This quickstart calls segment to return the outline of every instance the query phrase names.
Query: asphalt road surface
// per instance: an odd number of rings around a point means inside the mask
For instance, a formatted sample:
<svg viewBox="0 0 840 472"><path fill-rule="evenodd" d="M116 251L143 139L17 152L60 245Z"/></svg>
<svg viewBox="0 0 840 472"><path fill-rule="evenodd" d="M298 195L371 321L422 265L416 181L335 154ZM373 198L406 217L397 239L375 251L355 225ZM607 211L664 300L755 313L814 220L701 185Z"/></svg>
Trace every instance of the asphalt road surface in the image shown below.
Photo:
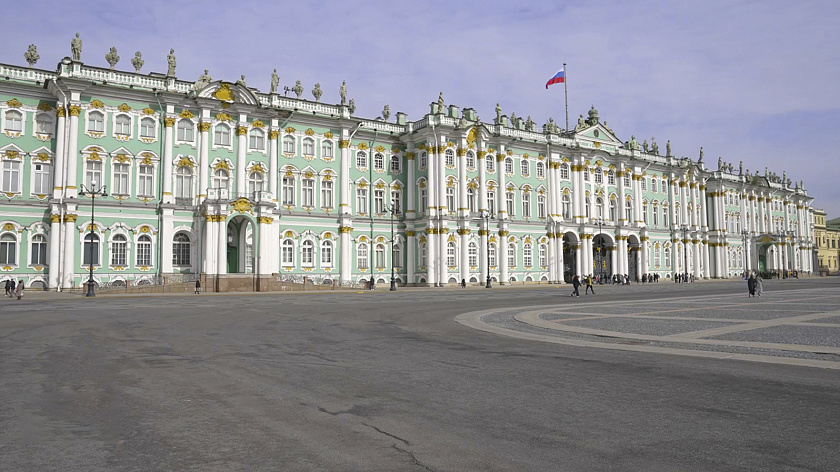
<svg viewBox="0 0 840 472"><path fill-rule="evenodd" d="M744 283L718 282L598 287L598 296L568 298L568 287L439 289L354 292L80 298L76 296L28 297L23 301L0 299L0 471L784 471L840 471L840 369L574 346L506 336L473 329L453 321L461 313L504 307L559 306L737 293L746 296ZM809 289L840 289L837 278L766 282L766 292L807 296Z"/></svg>

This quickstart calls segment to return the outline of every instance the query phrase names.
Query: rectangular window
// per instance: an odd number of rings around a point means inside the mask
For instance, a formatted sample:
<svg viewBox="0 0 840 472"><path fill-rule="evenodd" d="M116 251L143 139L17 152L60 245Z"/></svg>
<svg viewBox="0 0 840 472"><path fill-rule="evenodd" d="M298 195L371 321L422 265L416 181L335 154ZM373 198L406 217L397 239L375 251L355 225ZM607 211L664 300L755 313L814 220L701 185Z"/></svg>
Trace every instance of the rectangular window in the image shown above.
<svg viewBox="0 0 840 472"><path fill-rule="evenodd" d="M531 202L529 193L523 193L522 198L522 207L523 211L522 214L523 218L531 218Z"/></svg>
<svg viewBox="0 0 840 472"><path fill-rule="evenodd" d="M374 213L381 214L385 213L385 194L384 190L380 189L376 189L374 192Z"/></svg>
<svg viewBox="0 0 840 472"><path fill-rule="evenodd" d="M304 179L302 182L302 206L307 207L315 207L314 196L315 179Z"/></svg>
<svg viewBox="0 0 840 472"><path fill-rule="evenodd" d="M46 195L50 193L52 189L51 178L51 166L47 164L39 163L33 165L34 170L33 175L33 184L32 193L36 195Z"/></svg>
<svg viewBox="0 0 840 472"><path fill-rule="evenodd" d="M101 162L97 161L87 161L86 165L85 184L89 190L93 188L93 182L95 181L97 186L101 186L102 184L101 172L102 166Z"/></svg>
<svg viewBox="0 0 840 472"><path fill-rule="evenodd" d="M538 218L542 219L546 217L545 198L545 196L541 195L540 194L537 198L538 212Z"/></svg>
<svg viewBox="0 0 840 472"><path fill-rule="evenodd" d="M506 209L509 217L513 217L514 215L514 210L515 200L514 193L512 192L507 192L506 195Z"/></svg>
<svg viewBox="0 0 840 472"><path fill-rule="evenodd" d="M357 188L356 193L356 212L361 214L368 213L367 194L367 188Z"/></svg>
<svg viewBox="0 0 840 472"><path fill-rule="evenodd" d="M453 187L446 187L446 205L449 212L454 212L456 211L455 188Z"/></svg>
<svg viewBox="0 0 840 472"><path fill-rule="evenodd" d="M31 264L34 265L47 265L47 247L46 238L41 235L34 235L32 241Z"/></svg>
<svg viewBox="0 0 840 472"><path fill-rule="evenodd" d="M2 192L17 193L20 189L19 178L20 180L20 162L11 160L4 160L3 163L2 186Z"/></svg>
<svg viewBox="0 0 840 472"><path fill-rule="evenodd" d="M141 120L140 131L140 136L147 138L155 138L155 121L150 118L145 118Z"/></svg>
<svg viewBox="0 0 840 472"><path fill-rule="evenodd" d="M401 214L401 192L398 190L393 190L391 193L391 201L392 211L395 216Z"/></svg>
<svg viewBox="0 0 840 472"><path fill-rule="evenodd" d="M281 204L287 206L294 206L295 202L294 193L295 193L294 178L292 177L284 177L282 180L282 193Z"/></svg>
<svg viewBox="0 0 840 472"><path fill-rule="evenodd" d="M333 208L333 185L331 180L323 180L321 183L321 204L322 208Z"/></svg>
<svg viewBox="0 0 840 472"><path fill-rule="evenodd" d="M126 266L126 249L127 243L123 240L120 241L114 241L110 244L112 245L111 252L111 266Z"/></svg>
<svg viewBox="0 0 840 472"><path fill-rule="evenodd" d="M141 239L137 245L137 265L146 267L151 266L152 259L151 252L151 242L146 240Z"/></svg>
<svg viewBox="0 0 840 472"><path fill-rule="evenodd" d="M138 196L154 196L153 183L153 166L149 165L140 165L139 169L138 192Z"/></svg>
<svg viewBox="0 0 840 472"><path fill-rule="evenodd" d="M188 120L184 119L179 121L178 125L177 134L177 140L184 142L194 142L194 126L192 122Z"/></svg>
<svg viewBox="0 0 840 472"><path fill-rule="evenodd" d="M496 211L495 206L495 192L491 191L487 191L487 209L490 215L495 215Z"/></svg>
<svg viewBox="0 0 840 472"><path fill-rule="evenodd" d="M112 193L115 195L128 195L128 190L129 164L125 163L113 163L114 171L112 186Z"/></svg>

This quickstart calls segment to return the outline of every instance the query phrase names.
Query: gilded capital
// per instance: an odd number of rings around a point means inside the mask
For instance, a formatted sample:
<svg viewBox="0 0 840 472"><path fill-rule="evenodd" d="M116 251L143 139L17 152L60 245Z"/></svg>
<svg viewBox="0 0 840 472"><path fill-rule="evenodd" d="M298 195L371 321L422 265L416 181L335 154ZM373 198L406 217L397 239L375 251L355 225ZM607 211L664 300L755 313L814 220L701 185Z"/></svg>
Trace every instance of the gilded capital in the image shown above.
<svg viewBox="0 0 840 472"><path fill-rule="evenodd" d="M480 159L484 159L485 156L487 152L482 150L477 152L477 158Z"/></svg>
<svg viewBox="0 0 840 472"><path fill-rule="evenodd" d="M339 143L339 147L342 149L349 148L350 146L350 141L348 140L340 140Z"/></svg>
<svg viewBox="0 0 840 472"><path fill-rule="evenodd" d="M261 224L271 224L275 218L263 216L259 216L258 218L257 216L257 222Z"/></svg>
<svg viewBox="0 0 840 472"><path fill-rule="evenodd" d="M81 107L77 105L72 105L70 106L69 107L69 112L70 116L74 116L78 117L81 112Z"/></svg>
<svg viewBox="0 0 840 472"><path fill-rule="evenodd" d="M175 125L175 121L176 121L174 117L165 117L164 120L165 127L172 127Z"/></svg>
<svg viewBox="0 0 840 472"><path fill-rule="evenodd" d="M456 152L458 157L462 156L465 156L467 151L467 149L465 148L457 148Z"/></svg>
<svg viewBox="0 0 840 472"><path fill-rule="evenodd" d="M50 217L51 222L54 223L60 223L61 221L61 215L59 214L51 214Z"/></svg>
<svg viewBox="0 0 840 472"><path fill-rule="evenodd" d="M352 227L346 226L340 226L339 229L339 233L343 234L347 234L352 233L353 229Z"/></svg>
<svg viewBox="0 0 840 472"><path fill-rule="evenodd" d="M406 152L405 156L407 160L413 161L415 158L415 153L413 152Z"/></svg>
<svg viewBox="0 0 840 472"><path fill-rule="evenodd" d="M59 117L65 117L66 115L66 111L64 107L58 107L56 110L56 115Z"/></svg>
<svg viewBox="0 0 840 472"><path fill-rule="evenodd" d="M504 154L500 153L496 155L496 158L497 162L503 162L506 156Z"/></svg>
<svg viewBox="0 0 840 472"><path fill-rule="evenodd" d="M236 132L237 136L246 136L248 132L248 127L246 126L239 126L236 128Z"/></svg>
<svg viewBox="0 0 840 472"><path fill-rule="evenodd" d="M505 237L509 235L509 231L507 230L500 230L498 234L502 237Z"/></svg>
<svg viewBox="0 0 840 472"><path fill-rule="evenodd" d="M416 233L414 232L416 231L407 230L409 231L405 231L405 235L408 237L414 237Z"/></svg>
<svg viewBox="0 0 840 472"><path fill-rule="evenodd" d="M202 122L200 123L199 124L199 128L200 132L209 132L209 131L211 127L211 123L209 122Z"/></svg>
<svg viewBox="0 0 840 472"><path fill-rule="evenodd" d="M489 231L485 229L480 229L478 232L479 236L485 236L489 234Z"/></svg>
<svg viewBox="0 0 840 472"><path fill-rule="evenodd" d="M69 213L64 215L64 222L67 223L75 223L77 219L78 215L74 214L69 214Z"/></svg>
<svg viewBox="0 0 840 472"><path fill-rule="evenodd" d="M470 234L470 229L466 228L462 229L458 229L457 232L460 235L466 235Z"/></svg>
<svg viewBox="0 0 840 472"><path fill-rule="evenodd" d="M269 133L269 138L270 140L274 140L278 139L280 132L279 130L271 130Z"/></svg>

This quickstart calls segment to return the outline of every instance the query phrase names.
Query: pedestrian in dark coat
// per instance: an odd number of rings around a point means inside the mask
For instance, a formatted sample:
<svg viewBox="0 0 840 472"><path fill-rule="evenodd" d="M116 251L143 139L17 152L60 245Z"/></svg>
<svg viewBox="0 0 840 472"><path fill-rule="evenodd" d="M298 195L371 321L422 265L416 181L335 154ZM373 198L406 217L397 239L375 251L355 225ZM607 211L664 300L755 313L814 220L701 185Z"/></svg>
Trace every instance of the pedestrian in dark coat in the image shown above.
<svg viewBox="0 0 840 472"><path fill-rule="evenodd" d="M572 280L573 290L570 296L574 296L579 297L579 288L581 284L579 277L575 275Z"/></svg>
<svg viewBox="0 0 840 472"><path fill-rule="evenodd" d="M749 295L750 297L754 297L755 296L756 286L756 280L754 276L752 275L751 274L747 282Z"/></svg>
<svg viewBox="0 0 840 472"><path fill-rule="evenodd" d="M14 282L11 280L6 280L4 285L5 291L5 296L10 298L12 297L12 293L14 289Z"/></svg>
<svg viewBox="0 0 840 472"><path fill-rule="evenodd" d="M197 279L195 283L195 294L199 294L200 292L201 286L200 279Z"/></svg>

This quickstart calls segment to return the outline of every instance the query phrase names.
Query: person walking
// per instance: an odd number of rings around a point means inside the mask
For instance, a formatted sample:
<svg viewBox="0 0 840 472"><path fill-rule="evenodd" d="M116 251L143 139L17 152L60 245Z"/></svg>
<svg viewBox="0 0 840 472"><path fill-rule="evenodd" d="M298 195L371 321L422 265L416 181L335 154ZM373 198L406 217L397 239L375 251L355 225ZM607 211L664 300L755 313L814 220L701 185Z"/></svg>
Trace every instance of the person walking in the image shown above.
<svg viewBox="0 0 840 472"><path fill-rule="evenodd" d="M747 281L749 295L747 296L752 297L756 296L755 295L756 287L756 280L754 276L752 275L751 274Z"/></svg>
<svg viewBox="0 0 840 472"><path fill-rule="evenodd" d="M762 279L760 275L756 275L756 292L759 297L760 297L763 291L763 284Z"/></svg>
<svg viewBox="0 0 840 472"><path fill-rule="evenodd" d="M591 289L593 295L594 294L595 294L593 285L593 281L591 275L586 277L585 281L586 283L586 287L585 294L589 295L588 294Z"/></svg>
<svg viewBox="0 0 840 472"><path fill-rule="evenodd" d="M571 296L575 297L579 297L579 288L581 284L579 277L575 275L572 280L573 290L571 294Z"/></svg>
<svg viewBox="0 0 840 472"><path fill-rule="evenodd" d="M201 285L200 280L201 279L197 279L195 283L195 294L200 294Z"/></svg>
<svg viewBox="0 0 840 472"><path fill-rule="evenodd" d="M5 296L10 298L12 297L12 293L14 289L14 283L11 279L7 279L4 284L5 288Z"/></svg>
<svg viewBox="0 0 840 472"><path fill-rule="evenodd" d="M24 288L24 284L23 280L19 280L17 287L14 292L15 295L17 300L21 300L23 296Z"/></svg>
<svg viewBox="0 0 840 472"><path fill-rule="evenodd" d="M461 288L466 288L466 282L465 278L462 278L461 284Z"/></svg>

